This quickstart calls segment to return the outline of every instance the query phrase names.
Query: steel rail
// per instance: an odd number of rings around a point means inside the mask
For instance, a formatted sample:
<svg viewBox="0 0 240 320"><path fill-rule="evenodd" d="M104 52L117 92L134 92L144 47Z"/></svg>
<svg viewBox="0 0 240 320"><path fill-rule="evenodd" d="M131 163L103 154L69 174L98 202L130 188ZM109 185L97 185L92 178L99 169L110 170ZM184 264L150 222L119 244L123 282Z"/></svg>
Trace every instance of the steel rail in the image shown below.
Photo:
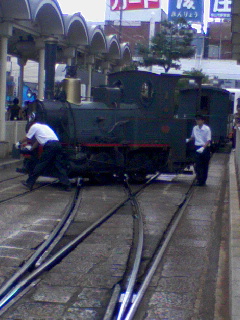
<svg viewBox="0 0 240 320"><path fill-rule="evenodd" d="M33 281L45 271L48 270L61 260L78 245L89 235L97 228L110 218L113 214L125 204L129 199L127 196L121 203L114 206L114 208L107 212L103 217L99 219L84 231L72 241L61 249L60 251L55 254L32 272L31 274L21 281L9 292L0 300L0 310L10 301Z"/></svg>
<svg viewBox="0 0 240 320"><path fill-rule="evenodd" d="M126 290L124 294L124 297L120 307L119 312L117 316L117 320L119 320L123 319L126 310L132 297L132 295L134 288L141 261L142 254L143 250L143 219L138 202L136 198L132 193L129 185L127 181L125 181L126 187L129 193L130 198L134 212L135 212L135 216L138 220L138 242L136 250L134 262L132 270L129 278L128 283Z"/></svg>
<svg viewBox="0 0 240 320"><path fill-rule="evenodd" d="M34 253L24 265L0 288L0 299L2 299L20 279L26 272L32 269L39 260L44 255L46 250L52 245L53 241L55 246L59 240L58 241L54 241L69 220L72 220L76 212L75 208L79 206L80 199L79 194L81 185L79 182L76 190L74 195L70 198L68 203L65 209L65 214L51 233L46 241L44 241L38 249Z"/></svg>
<svg viewBox="0 0 240 320"><path fill-rule="evenodd" d="M135 199L137 206L137 210L140 214L140 219L138 219L139 241L140 241L137 247L136 252L138 251L139 253L135 255L137 256L137 260L141 259L140 258L140 254L141 256L140 251L142 251L142 247L143 245L141 242L143 242L143 226L141 211L140 212L139 207L135 197L156 179L160 176L161 173L157 172L157 173L147 180L137 191L133 192L131 191L129 185L126 189L128 190L128 194L130 194L129 198L131 199ZM139 269L138 262L138 261L135 261L132 270L135 269L134 270L129 278L127 289L125 291L124 301L121 304L119 312L121 317L122 317L130 301L131 295L132 297L133 287L136 279L137 269ZM118 283L114 288L114 290L106 312L104 318L104 320L111 320L113 316L114 312L114 310L120 299L121 291L123 291ZM118 296L116 292L116 290L118 292Z"/></svg>
<svg viewBox="0 0 240 320"><path fill-rule="evenodd" d="M34 280L45 271L51 268L58 262L61 260L78 245L97 228L103 224L106 221L116 212L129 201L130 197L128 196L118 204L108 211L104 216L99 219L84 231L78 236L50 258L39 266L29 275L18 283L15 282L21 278L19 277L13 282L17 284L11 289L9 286L7 290L5 290L5 294L2 294L0 298L0 310L10 301L24 289ZM155 175L150 178L147 182L132 194L134 196L141 192L144 188L160 175L160 173L156 173Z"/></svg>
<svg viewBox="0 0 240 320"><path fill-rule="evenodd" d="M41 185L35 188L30 191L31 190L27 190L21 193L10 197L6 199L0 200L0 204L7 202L12 200L23 196L30 193L30 192L34 192L37 191L37 190L53 184L57 182L56 181L59 181L57 180L56 180L52 182Z"/></svg>
<svg viewBox="0 0 240 320"><path fill-rule="evenodd" d="M4 182L16 179L23 176L23 174L19 175L21 174L18 175L10 178L8 178L1 180L0 179L0 183L4 183Z"/></svg>
<svg viewBox="0 0 240 320"><path fill-rule="evenodd" d="M179 209L177 215L174 220L173 220L162 245L159 249L156 255L152 265L150 269L149 269L145 278L137 293L135 298L129 310L125 316L124 320L132 320L137 310L146 291L149 286L151 280L156 271L157 268L170 241L182 217L187 205L191 198L193 193L193 192L192 188L187 194L185 199L181 205L180 204Z"/></svg>

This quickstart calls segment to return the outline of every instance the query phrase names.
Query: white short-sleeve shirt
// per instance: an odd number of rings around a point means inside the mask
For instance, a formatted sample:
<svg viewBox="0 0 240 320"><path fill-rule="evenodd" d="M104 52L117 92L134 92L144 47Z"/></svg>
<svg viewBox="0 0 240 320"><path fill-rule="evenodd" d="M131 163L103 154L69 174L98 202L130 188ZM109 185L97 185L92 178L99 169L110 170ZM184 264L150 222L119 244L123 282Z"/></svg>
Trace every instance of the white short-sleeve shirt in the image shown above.
<svg viewBox="0 0 240 320"><path fill-rule="evenodd" d="M30 128L26 135L26 136L28 139L32 139L35 135L35 137L39 144L44 145L45 145L46 142L50 140L57 141L59 140L57 136L53 130L47 125L38 123L34 123Z"/></svg>
<svg viewBox="0 0 240 320"><path fill-rule="evenodd" d="M195 145L198 146L204 146L206 143L207 142L211 140L211 130L208 125L203 124L203 126L201 128L197 125L193 127L191 138L192 136L195 140Z"/></svg>

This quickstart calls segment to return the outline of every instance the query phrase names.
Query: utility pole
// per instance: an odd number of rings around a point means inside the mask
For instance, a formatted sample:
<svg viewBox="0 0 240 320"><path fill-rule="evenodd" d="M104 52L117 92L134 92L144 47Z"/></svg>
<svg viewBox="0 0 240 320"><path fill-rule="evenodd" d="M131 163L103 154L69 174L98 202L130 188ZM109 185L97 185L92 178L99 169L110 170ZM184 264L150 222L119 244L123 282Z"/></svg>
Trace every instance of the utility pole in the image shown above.
<svg viewBox="0 0 240 320"><path fill-rule="evenodd" d="M123 42L122 41L122 24L123 8L123 0L120 0L120 9L119 7L120 11L120 16L119 31L119 43Z"/></svg>

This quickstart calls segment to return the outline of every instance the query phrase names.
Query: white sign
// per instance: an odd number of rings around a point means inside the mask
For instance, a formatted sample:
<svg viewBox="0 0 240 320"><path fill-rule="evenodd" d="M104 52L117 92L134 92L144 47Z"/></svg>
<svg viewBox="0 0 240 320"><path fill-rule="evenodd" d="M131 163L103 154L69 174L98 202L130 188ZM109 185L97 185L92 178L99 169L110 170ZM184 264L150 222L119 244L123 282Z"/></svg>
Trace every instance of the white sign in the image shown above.
<svg viewBox="0 0 240 320"><path fill-rule="evenodd" d="M121 10L119 9L126 10L132 10L145 9L158 8L160 7L160 3L159 0L110 0L110 4L111 8L112 11L117 10Z"/></svg>
<svg viewBox="0 0 240 320"><path fill-rule="evenodd" d="M122 21L136 22L134 21L148 22L152 19L153 15L156 22L161 21L161 13L160 0L106 0L106 6L105 21L113 21L115 22L120 20L120 15L122 15Z"/></svg>

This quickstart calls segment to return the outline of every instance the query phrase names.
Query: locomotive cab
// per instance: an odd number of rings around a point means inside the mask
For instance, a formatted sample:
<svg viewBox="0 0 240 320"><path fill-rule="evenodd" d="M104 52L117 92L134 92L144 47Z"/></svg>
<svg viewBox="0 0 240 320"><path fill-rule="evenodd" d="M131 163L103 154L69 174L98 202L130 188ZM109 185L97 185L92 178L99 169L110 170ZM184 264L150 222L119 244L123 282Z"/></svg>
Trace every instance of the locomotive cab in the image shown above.
<svg viewBox="0 0 240 320"><path fill-rule="evenodd" d="M191 120L192 118L193 122L196 114L201 114L205 116L206 122L211 128L212 132L212 144L216 147L221 144L226 142L226 139L232 127L232 113L233 103L230 95L227 90L207 85L203 85L200 92L197 88L191 88L185 89L180 91L179 107L178 112L179 117ZM191 134L190 127L188 134ZM199 99L199 103L197 103L197 99Z"/></svg>

